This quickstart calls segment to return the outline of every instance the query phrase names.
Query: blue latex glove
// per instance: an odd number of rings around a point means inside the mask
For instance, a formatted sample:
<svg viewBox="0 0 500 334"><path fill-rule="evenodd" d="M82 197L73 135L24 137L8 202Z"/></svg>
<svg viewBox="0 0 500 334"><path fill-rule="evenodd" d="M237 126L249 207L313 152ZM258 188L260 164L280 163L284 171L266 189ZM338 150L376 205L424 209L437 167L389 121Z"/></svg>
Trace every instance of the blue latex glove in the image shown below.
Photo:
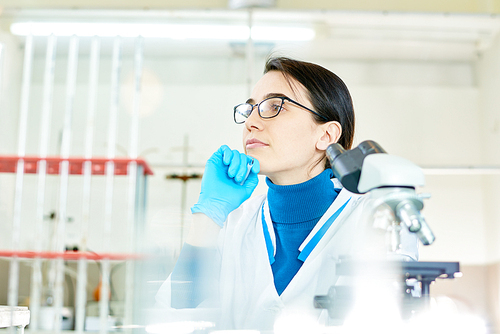
<svg viewBox="0 0 500 334"><path fill-rule="evenodd" d="M240 206L243 202L249 198L259 182L257 174L260 170L259 162L255 159L235 150L231 150L228 146L223 145L213 154L206 164L204 174L202 179L200 196L197 203L191 209L192 214L200 212L205 214L222 227L227 218L228 214ZM254 163L249 174L247 173L248 169L248 165L253 159Z"/></svg>

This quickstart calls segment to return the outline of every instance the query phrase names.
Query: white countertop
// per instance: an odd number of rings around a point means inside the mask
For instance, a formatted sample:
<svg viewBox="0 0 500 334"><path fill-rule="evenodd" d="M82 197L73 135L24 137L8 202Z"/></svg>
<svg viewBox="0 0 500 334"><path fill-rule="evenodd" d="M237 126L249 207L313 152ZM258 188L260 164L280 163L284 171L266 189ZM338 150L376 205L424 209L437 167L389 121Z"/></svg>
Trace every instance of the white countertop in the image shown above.
<svg viewBox="0 0 500 334"><path fill-rule="evenodd" d="M28 307L24 307L18 306L12 308L8 306L0 306L0 328L8 327L13 326L21 326L23 327L29 324L30 318L30 312Z"/></svg>

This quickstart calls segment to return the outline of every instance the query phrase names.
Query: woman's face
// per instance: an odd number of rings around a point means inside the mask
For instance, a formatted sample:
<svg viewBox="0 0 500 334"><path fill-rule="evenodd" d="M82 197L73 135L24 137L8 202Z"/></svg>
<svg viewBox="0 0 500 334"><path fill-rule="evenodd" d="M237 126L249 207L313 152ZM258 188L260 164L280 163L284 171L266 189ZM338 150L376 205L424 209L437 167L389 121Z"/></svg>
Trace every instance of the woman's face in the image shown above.
<svg viewBox="0 0 500 334"><path fill-rule="evenodd" d="M316 149L317 143L323 134L322 126L313 120L313 115L308 111L290 102L285 101L283 108L277 117L263 120L259 115L256 106L246 121L243 133L243 144L246 154L255 158L260 162L261 169L260 173L269 177L273 183L282 185L293 184L304 182L324 171L324 162L317 163L324 157L324 151ZM308 99L306 89L291 77L289 82L280 71L270 71L259 80L254 89L251 97L247 102L253 104L259 103L266 98L272 96L286 96L314 110L311 103ZM291 84L294 88L292 91Z"/></svg>

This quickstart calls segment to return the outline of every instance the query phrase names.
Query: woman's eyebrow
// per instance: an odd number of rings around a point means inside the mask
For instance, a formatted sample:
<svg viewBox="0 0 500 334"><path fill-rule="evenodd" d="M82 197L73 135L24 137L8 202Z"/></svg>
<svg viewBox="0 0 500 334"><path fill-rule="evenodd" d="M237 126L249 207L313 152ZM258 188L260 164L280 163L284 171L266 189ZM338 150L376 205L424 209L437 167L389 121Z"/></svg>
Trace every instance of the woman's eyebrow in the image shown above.
<svg viewBox="0 0 500 334"><path fill-rule="evenodd" d="M268 98L275 97L289 97L282 93L269 93L265 95L263 99L264 100ZM255 100L251 98L250 98L245 102L247 103L254 104L255 102Z"/></svg>
<svg viewBox="0 0 500 334"><path fill-rule="evenodd" d="M264 96L264 99L274 97L288 97L285 94L281 93L269 93Z"/></svg>

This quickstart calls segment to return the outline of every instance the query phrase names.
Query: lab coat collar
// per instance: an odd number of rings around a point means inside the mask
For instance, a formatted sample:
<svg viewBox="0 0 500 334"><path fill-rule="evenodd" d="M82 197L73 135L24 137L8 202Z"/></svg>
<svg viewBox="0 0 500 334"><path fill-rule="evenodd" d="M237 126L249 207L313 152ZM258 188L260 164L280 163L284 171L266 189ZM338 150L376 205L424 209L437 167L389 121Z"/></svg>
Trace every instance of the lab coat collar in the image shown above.
<svg viewBox="0 0 500 334"><path fill-rule="evenodd" d="M332 229L337 230L342 219L345 214L344 210L348 205L351 199L354 194L344 189L337 179L331 180L334 184L335 188L342 188L339 194L332 204L318 222L306 238L299 248L300 253L298 258L302 261L305 261L317 247L321 240L328 230ZM274 263L276 252L276 238L267 201L266 199L262 205L261 214L261 218L264 236L266 244L270 264ZM350 210L346 210L348 213Z"/></svg>

